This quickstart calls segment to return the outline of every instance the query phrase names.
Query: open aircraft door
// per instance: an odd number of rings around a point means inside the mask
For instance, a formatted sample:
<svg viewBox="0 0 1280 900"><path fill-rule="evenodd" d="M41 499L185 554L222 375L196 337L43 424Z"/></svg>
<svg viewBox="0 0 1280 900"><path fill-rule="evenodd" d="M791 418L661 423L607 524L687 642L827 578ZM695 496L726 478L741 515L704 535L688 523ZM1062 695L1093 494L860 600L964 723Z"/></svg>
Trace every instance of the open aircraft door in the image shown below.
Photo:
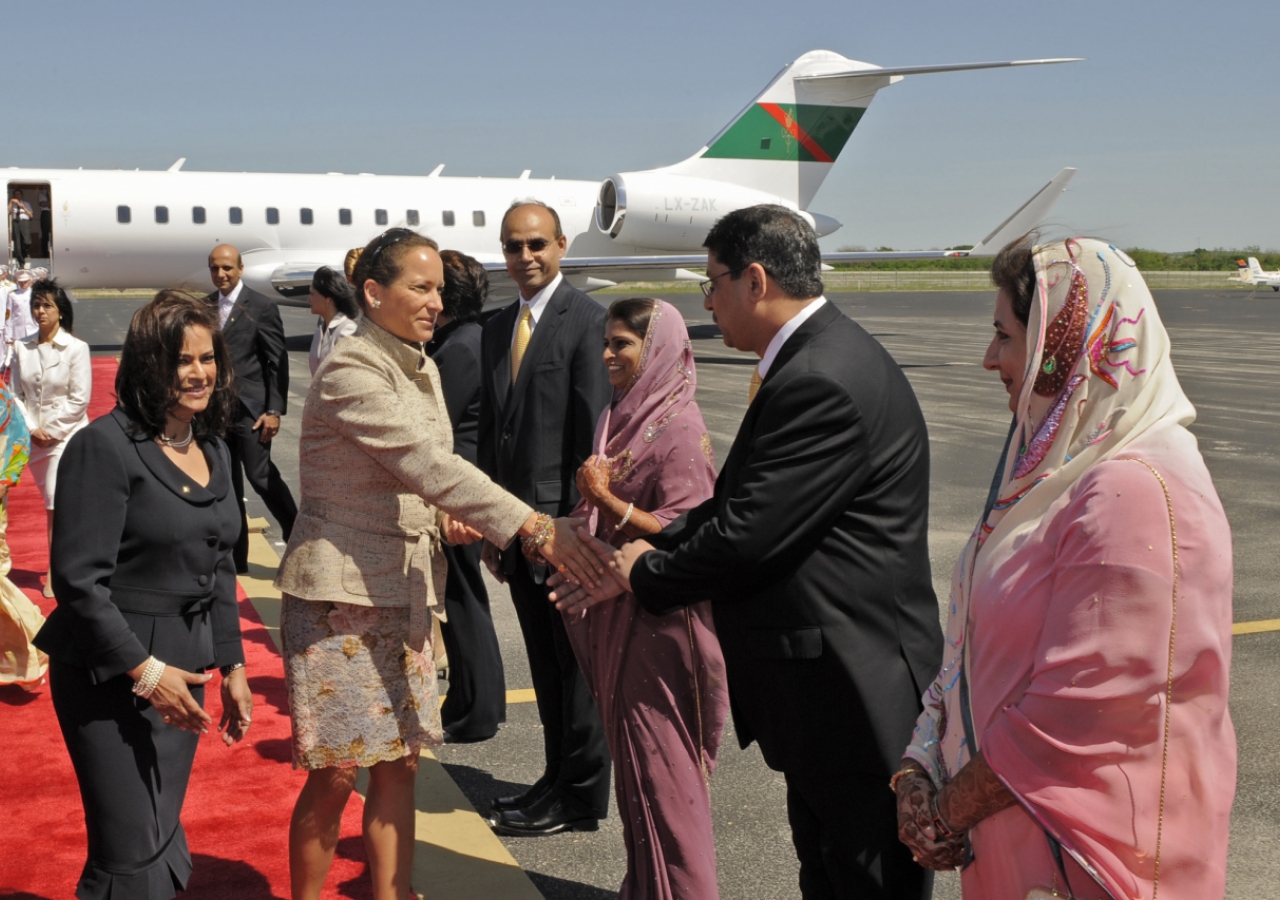
<svg viewBox="0 0 1280 900"><path fill-rule="evenodd" d="M52 271L53 239L52 230L53 224L51 186L48 182L9 181L6 195L7 255L9 263L30 268L44 266Z"/></svg>

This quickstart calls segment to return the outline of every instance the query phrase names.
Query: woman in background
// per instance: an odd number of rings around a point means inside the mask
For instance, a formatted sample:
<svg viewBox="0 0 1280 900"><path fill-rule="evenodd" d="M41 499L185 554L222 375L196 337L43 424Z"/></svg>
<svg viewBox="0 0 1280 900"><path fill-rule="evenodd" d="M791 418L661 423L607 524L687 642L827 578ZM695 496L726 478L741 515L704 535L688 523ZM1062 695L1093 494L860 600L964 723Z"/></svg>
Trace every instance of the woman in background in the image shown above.
<svg viewBox="0 0 1280 900"><path fill-rule="evenodd" d="M311 312L319 317L310 347L309 356L310 373L314 375L320 364L339 341L355 332L359 315L351 285L330 268L324 265L315 272L308 299Z"/></svg>
<svg viewBox="0 0 1280 900"><path fill-rule="evenodd" d="M709 791L728 708L724 661L707 601L663 616L652 615L628 592L613 602L596 605L583 614L563 613L570 640L597 704L615 768L615 795L623 823L628 865L619 900L716 900L718 891ZM614 393L596 428L595 452L578 471L577 484L583 500L572 516L588 519L591 533L615 546L653 534L712 495L715 476L710 439L695 399L696 373L686 326L676 307L659 300L631 299L616 301L608 311L603 358Z"/></svg>
<svg viewBox="0 0 1280 900"><path fill-rule="evenodd" d="M45 505L48 538L51 547L54 527L54 504L58 464L69 438L88 424L88 409L92 386L92 374L89 345L73 336L73 308L65 291L52 279L41 279L31 289L30 310L38 328L35 334L15 344L11 380L17 400L30 431L31 451L28 465ZM54 597L51 579L46 575L44 597Z"/></svg>
<svg viewBox="0 0 1280 900"><path fill-rule="evenodd" d="M440 626L447 657L449 689L441 711L446 742L477 742L492 738L505 718L505 679L501 654L490 611L489 598L481 573L479 545L444 546L443 551L449 565L444 607L446 615ZM444 267L443 310L439 316L434 337L425 348L437 366L453 432L453 452L475 465L481 384L480 361L481 327L479 321L488 293L488 275L477 259L446 249L439 254Z"/></svg>

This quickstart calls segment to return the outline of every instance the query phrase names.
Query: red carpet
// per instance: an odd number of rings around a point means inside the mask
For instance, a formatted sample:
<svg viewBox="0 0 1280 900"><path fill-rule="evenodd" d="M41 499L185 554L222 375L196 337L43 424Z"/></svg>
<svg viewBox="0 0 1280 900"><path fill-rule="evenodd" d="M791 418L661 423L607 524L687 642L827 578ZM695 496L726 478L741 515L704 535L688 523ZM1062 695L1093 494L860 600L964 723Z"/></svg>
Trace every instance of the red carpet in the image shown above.
<svg viewBox="0 0 1280 900"><path fill-rule="evenodd" d="M281 659L253 607L240 592L241 619L249 679L255 697L254 720L247 741L228 750L213 731L201 739L182 818L194 860L194 871L184 898L236 898L240 900L268 900L289 897L287 838L289 816L305 776L290 766L290 732ZM4 751L0 756L0 788L7 824L0 848L0 899L70 898L86 858L86 838L78 789L47 691L28 694L15 686L0 688ZM47 562L44 511L34 484L26 477L10 495L8 537L14 563L11 579L48 614L55 602L40 597ZM354 796L344 815L341 840L324 897L370 898L367 859L360 834L361 800ZM114 358L93 359L94 389L89 415L94 419L113 408ZM216 723L222 713L216 689L207 691L206 708Z"/></svg>

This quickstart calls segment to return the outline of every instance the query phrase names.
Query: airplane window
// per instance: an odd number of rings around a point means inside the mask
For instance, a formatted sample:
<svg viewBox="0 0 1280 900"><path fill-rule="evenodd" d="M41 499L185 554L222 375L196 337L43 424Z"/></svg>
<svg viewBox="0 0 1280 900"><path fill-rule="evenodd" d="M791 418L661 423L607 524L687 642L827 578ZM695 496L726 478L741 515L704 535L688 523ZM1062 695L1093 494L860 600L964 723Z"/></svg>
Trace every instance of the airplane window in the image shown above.
<svg viewBox="0 0 1280 900"><path fill-rule="evenodd" d="M167 224L169 221L169 212L167 206L155 206L155 222L158 224Z"/></svg>
<svg viewBox="0 0 1280 900"><path fill-rule="evenodd" d="M229 218L230 224L237 225L242 224L243 218L242 208L238 207L231 207L229 210Z"/></svg>
<svg viewBox="0 0 1280 900"><path fill-rule="evenodd" d="M351 210L343 208L339 210L339 223L342 225L352 225L352 217Z"/></svg>
<svg viewBox="0 0 1280 900"><path fill-rule="evenodd" d="M406 224L411 227L416 227L420 224L419 211L415 209L406 210Z"/></svg>
<svg viewBox="0 0 1280 900"><path fill-rule="evenodd" d="M206 211L204 207L200 206L194 206L192 209L192 222L195 224L206 224Z"/></svg>
<svg viewBox="0 0 1280 900"><path fill-rule="evenodd" d="M266 209L266 222L270 225L279 225L279 212L278 208L270 207Z"/></svg>
<svg viewBox="0 0 1280 900"><path fill-rule="evenodd" d="M303 225L313 225L313 211L309 208L300 208L300 223Z"/></svg>
<svg viewBox="0 0 1280 900"><path fill-rule="evenodd" d="M442 224L445 226L451 227L455 225L455 215L453 211L449 210L442 211Z"/></svg>
<svg viewBox="0 0 1280 900"><path fill-rule="evenodd" d="M117 207L117 221L121 224L127 224L131 222L131 214L130 207L126 205L121 205Z"/></svg>
<svg viewBox="0 0 1280 900"><path fill-rule="evenodd" d="M388 215L386 209L377 209L375 212L375 222L377 225L384 226L388 224Z"/></svg>
<svg viewBox="0 0 1280 900"><path fill-rule="evenodd" d="M473 225L476 227L484 227L485 223L485 211L473 211Z"/></svg>

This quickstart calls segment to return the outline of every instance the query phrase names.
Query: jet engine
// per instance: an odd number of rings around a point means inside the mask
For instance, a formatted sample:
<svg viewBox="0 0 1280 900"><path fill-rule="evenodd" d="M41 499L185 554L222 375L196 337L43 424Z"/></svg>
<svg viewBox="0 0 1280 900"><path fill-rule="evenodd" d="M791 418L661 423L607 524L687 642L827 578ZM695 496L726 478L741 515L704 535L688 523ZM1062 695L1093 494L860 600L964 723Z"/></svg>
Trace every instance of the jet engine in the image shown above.
<svg viewBox="0 0 1280 900"><path fill-rule="evenodd" d="M709 230L720 217L733 210L764 203L788 205L778 196L732 183L655 171L613 175L602 182L595 211L595 223L600 231L622 244L659 251L698 252ZM834 219L797 210L822 235L840 227Z"/></svg>

